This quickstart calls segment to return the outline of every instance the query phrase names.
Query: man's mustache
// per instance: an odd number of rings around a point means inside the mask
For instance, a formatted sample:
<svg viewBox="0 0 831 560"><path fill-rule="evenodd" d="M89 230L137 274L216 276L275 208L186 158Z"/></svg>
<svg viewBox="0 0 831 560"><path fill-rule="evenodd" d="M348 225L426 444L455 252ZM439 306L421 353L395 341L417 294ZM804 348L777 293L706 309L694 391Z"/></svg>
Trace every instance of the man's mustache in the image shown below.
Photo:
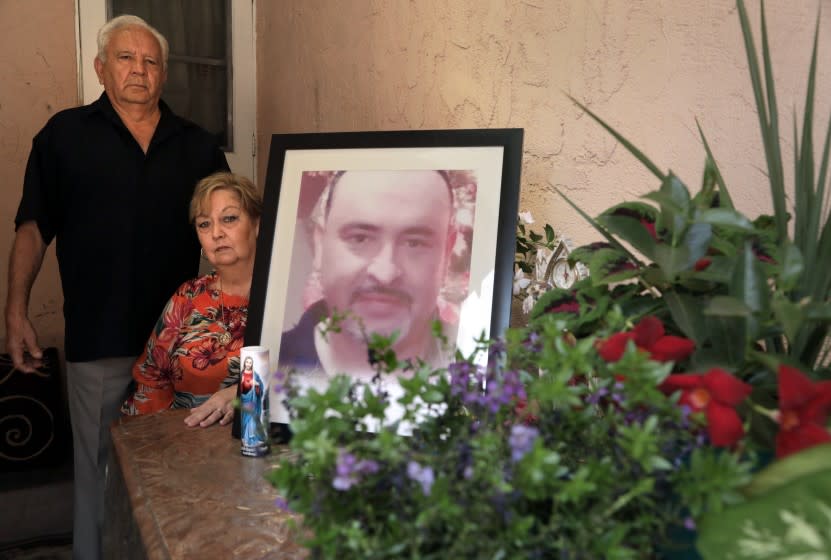
<svg viewBox="0 0 831 560"><path fill-rule="evenodd" d="M380 286L370 286L372 287L359 288L352 293L351 302L353 303L357 300L365 296L371 297L378 296L398 299L409 306L412 302L412 298L409 293L395 288Z"/></svg>

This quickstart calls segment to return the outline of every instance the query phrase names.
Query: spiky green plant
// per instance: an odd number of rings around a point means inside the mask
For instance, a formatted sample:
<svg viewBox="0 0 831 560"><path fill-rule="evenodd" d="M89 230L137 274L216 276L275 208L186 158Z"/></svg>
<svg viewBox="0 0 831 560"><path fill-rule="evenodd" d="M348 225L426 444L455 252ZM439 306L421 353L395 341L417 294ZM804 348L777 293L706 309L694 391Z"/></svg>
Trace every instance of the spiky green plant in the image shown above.
<svg viewBox="0 0 831 560"><path fill-rule="evenodd" d="M692 197L683 182L671 172L665 172L615 129L577 100L572 100L611 134L660 180L660 189L644 196L650 202L620 203L593 220L563 195L606 239L607 243L583 248L572 255L574 259L589 263L596 287L634 278L644 289L643 297L630 300L641 314L663 310L679 331L698 342L697 360L702 366L716 361L732 367L740 376L749 377L771 368L770 353L827 377L831 350L828 339L831 328L831 276L828 272L831 253L831 222L829 218L828 166L831 147L831 120L826 127L819 157L814 156L814 116L819 25L815 31L801 127L794 115L794 203L789 206L784 177L785 170L780 142L779 119L763 3L761 11L761 65L743 0L737 2L765 153L773 214L751 221L736 210L710 146L699 126L699 133L707 155L701 189ZM537 308L537 316L546 309L545 301Z"/></svg>
<svg viewBox="0 0 831 560"><path fill-rule="evenodd" d="M604 236L606 241L577 249L570 258L588 263L593 277L577 285L573 291L554 291L541 298L531 316L540 329L555 313L578 338L603 327L613 306L632 322L647 314L659 315L670 330L694 340L697 348L688 365L693 372L721 366L753 386L753 392L741 410L751 449L771 453L786 428L780 425L785 397L778 392L778 368L784 364L800 369L819 384L787 389L802 394L788 396L791 408L798 400L811 409L812 433L802 446L811 448L774 462L745 488L745 502L723 512L712 512L702 517L697 547L706 558L781 558L789 554L821 558L831 547L831 444L820 444L827 436L826 415L831 407L826 395L812 401L812 390L827 395L831 377L831 220L829 216L829 153L831 149L831 119L825 127L819 152L815 155L815 106L819 21L817 17L801 122L793 116L793 198L788 201L774 78L763 1L760 8L761 57L760 61L744 1L736 0L764 149L773 214L750 220L736 209L710 146L699 125L699 132L706 154L702 186L694 196L673 172L664 172L629 141L579 101L573 100L654 174L660 182L659 189L644 196L645 202L623 202L593 219L559 193ZM567 312L579 303L578 314ZM742 454L741 445L731 453Z"/></svg>

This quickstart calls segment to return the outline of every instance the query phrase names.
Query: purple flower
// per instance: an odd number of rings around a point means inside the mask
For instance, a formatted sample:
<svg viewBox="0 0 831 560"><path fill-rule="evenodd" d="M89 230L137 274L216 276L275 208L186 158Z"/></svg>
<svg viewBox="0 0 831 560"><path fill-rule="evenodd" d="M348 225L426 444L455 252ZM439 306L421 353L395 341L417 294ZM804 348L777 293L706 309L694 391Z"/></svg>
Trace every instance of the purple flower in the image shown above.
<svg viewBox="0 0 831 560"><path fill-rule="evenodd" d="M422 466L418 463L414 461L410 461L407 466L407 476L412 480L419 483L425 496L429 496L434 480L434 473L432 468L428 466Z"/></svg>
<svg viewBox="0 0 831 560"><path fill-rule="evenodd" d="M351 453L340 451L336 463L336 475L333 481L333 487L338 490L346 491L359 481L355 473L357 461L356 457Z"/></svg>
<svg viewBox="0 0 831 560"><path fill-rule="evenodd" d="M597 405L603 397L605 397L610 393L606 387L600 387L597 391L589 395L587 399L588 404Z"/></svg>
<svg viewBox="0 0 831 560"><path fill-rule="evenodd" d="M291 512L288 502L284 497L278 496L275 500L275 506L282 511L287 512Z"/></svg>
<svg viewBox="0 0 831 560"><path fill-rule="evenodd" d="M697 530L696 529L696 525L694 519L691 517L686 517L683 522L683 526L687 529L691 531Z"/></svg>
<svg viewBox="0 0 831 560"><path fill-rule="evenodd" d="M488 348L489 359L488 360L489 365L496 362L492 359L502 357L506 352L507 347L504 339L497 339L493 340Z"/></svg>
<svg viewBox="0 0 831 560"><path fill-rule="evenodd" d="M523 400L527 398L524 386L521 382L517 371L510 370L503 373L500 379L493 377L488 379L484 394L479 397L479 404L486 408L492 413L496 413L503 406L508 405L515 400Z"/></svg>
<svg viewBox="0 0 831 560"><path fill-rule="evenodd" d="M285 391L288 378L287 374L281 370L277 370L273 375L273 390L277 393L281 393Z"/></svg>
<svg viewBox="0 0 831 560"><path fill-rule="evenodd" d="M534 352L540 352L542 349L541 337L536 331L532 331L528 336L526 340L523 342L523 346L528 350Z"/></svg>
<svg viewBox="0 0 831 560"><path fill-rule="evenodd" d="M624 400L624 396L623 391L624 387L623 383L619 382L614 383L613 390L611 396L612 400L618 405L622 404Z"/></svg>
<svg viewBox="0 0 831 560"><path fill-rule="evenodd" d="M679 425L680 429L688 429L691 423L690 418L692 411L691 407L685 404L680 405L681 419Z"/></svg>
<svg viewBox="0 0 831 560"><path fill-rule="evenodd" d="M379 466L377 462L372 460L362 460L357 463L355 467L355 471L361 474L374 474L378 472Z"/></svg>
<svg viewBox="0 0 831 560"><path fill-rule="evenodd" d="M509 444L511 448L511 456L513 462L518 462L533 448L534 442L539 434L538 428L521 424L512 426L509 438Z"/></svg>
<svg viewBox="0 0 831 560"><path fill-rule="evenodd" d="M455 396L466 396L468 391L471 380L476 379L476 367L467 362L455 362L448 365L448 371L450 374L451 390L451 394Z"/></svg>
<svg viewBox="0 0 831 560"><path fill-rule="evenodd" d="M332 485L336 490L345 491L360 482L360 475L373 474L377 473L379 469L378 462L371 460L358 460L353 454L340 450L338 456L336 463L335 470L336 475L333 480Z"/></svg>
<svg viewBox="0 0 831 560"><path fill-rule="evenodd" d="M625 412L624 419L624 424L628 426L635 424L642 424L646 419L649 415L649 411L641 409L636 410Z"/></svg>

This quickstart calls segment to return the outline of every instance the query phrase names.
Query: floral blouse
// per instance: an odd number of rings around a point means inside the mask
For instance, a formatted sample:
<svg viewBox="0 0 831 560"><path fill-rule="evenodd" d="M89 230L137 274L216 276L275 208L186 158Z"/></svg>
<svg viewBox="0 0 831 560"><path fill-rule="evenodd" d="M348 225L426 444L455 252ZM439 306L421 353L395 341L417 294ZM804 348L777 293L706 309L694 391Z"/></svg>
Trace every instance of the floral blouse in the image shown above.
<svg viewBox="0 0 831 560"><path fill-rule="evenodd" d="M183 283L169 301L155 326L144 351L133 367L132 375L137 385L134 393L122 404L122 413L130 415L145 414L168 408L192 408L199 405L219 389L237 382L239 378L239 353L242 346L247 319L248 298L226 294L210 288L217 282L216 274L212 273Z"/></svg>

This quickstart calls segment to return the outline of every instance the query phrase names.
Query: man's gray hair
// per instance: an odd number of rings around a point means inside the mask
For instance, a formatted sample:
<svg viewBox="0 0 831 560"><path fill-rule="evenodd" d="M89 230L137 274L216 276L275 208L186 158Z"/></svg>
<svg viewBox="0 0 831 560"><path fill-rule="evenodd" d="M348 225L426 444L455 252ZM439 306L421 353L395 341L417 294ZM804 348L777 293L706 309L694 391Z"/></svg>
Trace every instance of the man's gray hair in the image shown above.
<svg viewBox="0 0 831 560"><path fill-rule="evenodd" d="M118 30L127 27L139 27L144 29L151 33L156 39L160 45L162 57L162 70L166 71L168 62L169 46L168 42L164 36L157 30L140 17L132 15L121 15L110 20L99 29L97 37L97 43L98 51L97 58L102 62L106 62L106 49L113 33Z"/></svg>

